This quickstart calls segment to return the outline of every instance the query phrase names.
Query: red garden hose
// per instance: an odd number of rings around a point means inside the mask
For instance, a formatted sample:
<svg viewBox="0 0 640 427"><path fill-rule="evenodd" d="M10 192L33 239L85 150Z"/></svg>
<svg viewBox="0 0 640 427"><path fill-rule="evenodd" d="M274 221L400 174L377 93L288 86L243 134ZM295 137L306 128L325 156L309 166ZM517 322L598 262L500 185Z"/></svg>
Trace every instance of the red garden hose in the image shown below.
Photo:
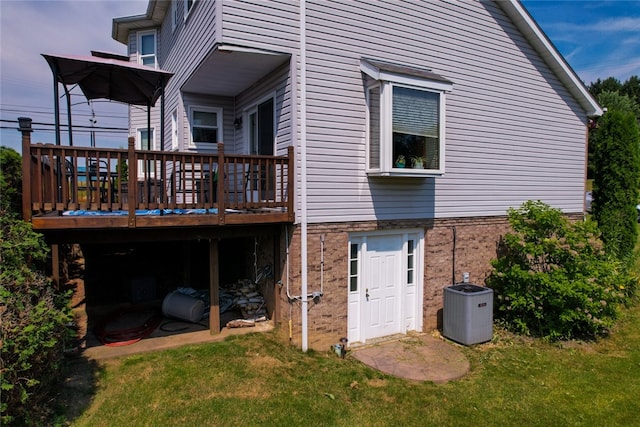
<svg viewBox="0 0 640 427"><path fill-rule="evenodd" d="M162 316L158 310L145 308L146 309L137 309L121 310L108 318L96 326L95 331L97 337L104 345L113 347L131 345L150 335L158 326L162 320ZM129 328L119 329L108 328L110 324L127 314L134 313L143 313L149 311L149 316L143 321L141 325Z"/></svg>

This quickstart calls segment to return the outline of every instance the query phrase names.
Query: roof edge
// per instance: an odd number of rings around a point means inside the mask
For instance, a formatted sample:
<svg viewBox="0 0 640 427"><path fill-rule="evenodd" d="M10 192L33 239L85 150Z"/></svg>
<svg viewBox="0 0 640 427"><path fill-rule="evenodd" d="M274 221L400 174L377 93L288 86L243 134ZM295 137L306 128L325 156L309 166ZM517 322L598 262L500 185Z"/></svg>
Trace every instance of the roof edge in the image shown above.
<svg viewBox="0 0 640 427"><path fill-rule="evenodd" d="M170 1L164 0L149 0L147 10L144 14L114 18L112 21L112 38L121 43L127 45L129 32L135 29L147 28L160 26L170 5Z"/></svg>
<svg viewBox="0 0 640 427"><path fill-rule="evenodd" d="M596 100L589 92L584 84L575 72L567 62L519 0L498 0L496 2L542 57L547 64L578 102L585 111L588 117L599 116L603 115L603 110Z"/></svg>

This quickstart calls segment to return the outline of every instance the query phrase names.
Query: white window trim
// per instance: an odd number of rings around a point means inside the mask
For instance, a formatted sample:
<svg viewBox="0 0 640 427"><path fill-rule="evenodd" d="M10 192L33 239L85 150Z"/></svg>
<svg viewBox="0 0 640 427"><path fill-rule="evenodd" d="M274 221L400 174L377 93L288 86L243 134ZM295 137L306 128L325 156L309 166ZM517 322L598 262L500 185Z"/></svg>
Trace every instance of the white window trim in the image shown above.
<svg viewBox="0 0 640 427"><path fill-rule="evenodd" d="M188 3L187 0L183 0L183 8L184 12L183 21L186 21L188 18L191 12L194 8L196 4L197 0L193 0L193 2L191 8L188 7Z"/></svg>
<svg viewBox="0 0 640 427"><path fill-rule="evenodd" d="M143 63L141 51L141 44L142 46L141 40L143 36L150 35L154 35L154 55L153 53L154 61L154 68L158 68L157 39L157 34L156 30L150 30L146 31L142 31L137 33L137 61L141 66Z"/></svg>
<svg viewBox="0 0 640 427"><path fill-rule="evenodd" d="M179 150L179 128L178 113L177 109L172 112L171 118L171 144L172 150L177 151Z"/></svg>
<svg viewBox="0 0 640 427"><path fill-rule="evenodd" d="M446 123L446 92L452 91L452 84L418 78L410 76L399 75L383 72L376 75L379 79L366 88L367 117L366 122L366 167L368 176L387 176L420 177L440 176L445 173ZM432 92L439 94L439 133L438 137L439 143L439 169L401 169L393 167L392 150L393 127L392 120L393 90L394 86ZM379 120L380 126L380 168L370 168L370 90L378 86L380 87L380 116Z"/></svg>
<svg viewBox="0 0 640 427"><path fill-rule="evenodd" d="M136 129L136 150L142 150L142 132L150 129L146 127L141 127ZM154 127L151 127L151 139L150 150L154 151L157 150L156 143L156 131ZM143 160L139 160L137 165L138 173L138 178L144 178L144 169ZM149 170L149 177L155 177L155 170Z"/></svg>
<svg viewBox="0 0 640 427"><path fill-rule="evenodd" d="M136 149L141 150L142 150L142 137L141 135L143 131L147 131L149 128L145 127L140 127L136 129L137 140L136 141ZM151 129L151 135L152 143L150 149L153 151L157 149L156 147L155 128L151 126L150 131Z"/></svg>
<svg viewBox="0 0 640 427"><path fill-rule="evenodd" d="M223 108L198 105L191 105L188 109L189 140L189 144L191 148L217 148L215 143L203 142L194 142L192 129L193 125L193 112L196 111L210 112L217 113L217 123L216 125L218 130L216 143L223 143Z"/></svg>
<svg viewBox="0 0 640 427"><path fill-rule="evenodd" d="M277 153L277 129L276 116L277 118L276 109L276 91L274 91L263 97L243 110L243 139L245 142L245 148L247 153L251 153L250 128L250 122L249 118L252 113L256 112L259 105L269 100L273 100L273 116L274 142L273 153Z"/></svg>

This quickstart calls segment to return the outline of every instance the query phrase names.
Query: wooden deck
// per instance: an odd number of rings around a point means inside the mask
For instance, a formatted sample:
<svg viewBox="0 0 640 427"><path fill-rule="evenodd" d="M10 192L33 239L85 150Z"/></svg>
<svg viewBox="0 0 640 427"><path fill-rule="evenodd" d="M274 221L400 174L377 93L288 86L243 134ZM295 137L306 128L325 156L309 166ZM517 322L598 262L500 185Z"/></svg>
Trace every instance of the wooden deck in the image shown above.
<svg viewBox="0 0 640 427"><path fill-rule="evenodd" d="M294 221L293 195L294 179L292 164L293 148L289 148L286 156L225 155L223 144L218 144L216 154L135 150L133 138L129 138L128 149L113 149L63 146L48 144L31 144L29 133L23 133L23 216L36 230L103 229L131 229L289 223Z"/></svg>

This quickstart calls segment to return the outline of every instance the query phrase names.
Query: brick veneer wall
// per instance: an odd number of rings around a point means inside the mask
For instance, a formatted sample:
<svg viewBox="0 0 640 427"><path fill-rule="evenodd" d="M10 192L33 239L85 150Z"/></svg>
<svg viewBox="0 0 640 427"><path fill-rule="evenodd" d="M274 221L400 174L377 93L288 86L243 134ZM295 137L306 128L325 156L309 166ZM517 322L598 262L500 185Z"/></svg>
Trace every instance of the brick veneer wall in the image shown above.
<svg viewBox="0 0 640 427"><path fill-rule="evenodd" d="M491 269L490 260L495 258L500 237L510 230L506 217L489 217L485 218L465 218L434 220L383 221L351 223L308 224L308 293L323 291L323 296L316 302L310 300L308 306L308 347L323 351L347 335L348 257L349 233L356 232L398 229L399 230L421 228L425 231L423 313L423 330L428 331L440 327L443 296L443 289L454 282L462 282L463 272L469 272L471 282L482 286ZM280 307L276 318L284 335L289 336L289 319L292 326L291 342L295 345L301 345L301 302L294 299L290 305L288 295L299 297L301 280L300 239L300 228L289 226L287 238L283 235L281 243L282 251L281 255L282 287L275 287ZM289 265L286 265L286 244L287 240L289 244ZM454 269L454 234L455 238L455 274ZM321 279L321 265L323 260L324 266Z"/></svg>

